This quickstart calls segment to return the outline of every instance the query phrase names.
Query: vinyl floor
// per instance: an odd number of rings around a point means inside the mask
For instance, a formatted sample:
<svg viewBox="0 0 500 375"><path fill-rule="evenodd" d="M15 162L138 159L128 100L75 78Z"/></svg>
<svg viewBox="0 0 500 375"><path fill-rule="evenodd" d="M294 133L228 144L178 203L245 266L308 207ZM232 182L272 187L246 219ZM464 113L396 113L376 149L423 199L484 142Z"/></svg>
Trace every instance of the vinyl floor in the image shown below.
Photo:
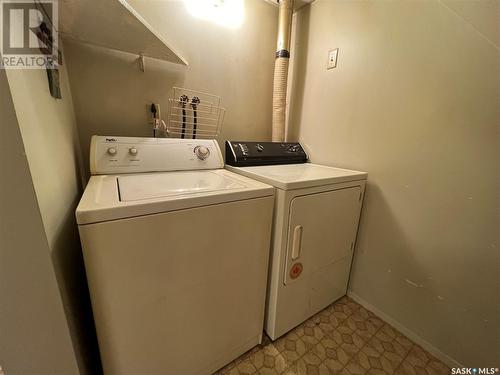
<svg viewBox="0 0 500 375"><path fill-rule="evenodd" d="M347 297L343 297L285 335L274 342L265 336L262 344L254 348L220 370L216 374L244 375L251 374L322 375L332 374L355 375L371 374L424 375L449 375L451 369L371 312Z"/></svg>

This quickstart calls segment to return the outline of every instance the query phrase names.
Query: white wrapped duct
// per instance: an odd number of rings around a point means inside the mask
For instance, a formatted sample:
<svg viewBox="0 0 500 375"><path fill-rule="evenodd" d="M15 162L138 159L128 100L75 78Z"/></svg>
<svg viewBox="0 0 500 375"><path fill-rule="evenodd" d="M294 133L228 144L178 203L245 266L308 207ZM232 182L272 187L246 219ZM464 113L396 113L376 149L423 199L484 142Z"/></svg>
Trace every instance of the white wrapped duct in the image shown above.
<svg viewBox="0 0 500 375"><path fill-rule="evenodd" d="M273 105L272 128L272 140L277 142L284 141L285 135L285 119L286 103L287 83L287 79L289 62L289 58L282 57L278 57L275 61L274 79L273 86Z"/></svg>
<svg viewBox="0 0 500 375"><path fill-rule="evenodd" d="M290 55L289 50L292 14L293 4L293 0L279 0L279 22L277 46L274 75L273 88L273 105L272 128L272 141L279 142L285 140L285 120L286 102L287 82L289 59Z"/></svg>

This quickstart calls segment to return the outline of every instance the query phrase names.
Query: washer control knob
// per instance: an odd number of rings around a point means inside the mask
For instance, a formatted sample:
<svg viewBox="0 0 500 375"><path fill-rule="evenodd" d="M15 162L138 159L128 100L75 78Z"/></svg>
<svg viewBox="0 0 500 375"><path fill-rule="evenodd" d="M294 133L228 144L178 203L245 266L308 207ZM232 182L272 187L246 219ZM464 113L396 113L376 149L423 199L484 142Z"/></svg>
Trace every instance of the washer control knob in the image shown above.
<svg viewBox="0 0 500 375"><path fill-rule="evenodd" d="M138 154L138 149L135 147L130 147L129 149L129 153L134 156Z"/></svg>
<svg viewBox="0 0 500 375"><path fill-rule="evenodd" d="M115 147L110 147L107 149L107 153L112 156L116 155L117 151Z"/></svg>
<svg viewBox="0 0 500 375"><path fill-rule="evenodd" d="M195 147L194 151L199 160L204 160L208 158L210 154L210 150L205 146L202 146L200 145Z"/></svg>

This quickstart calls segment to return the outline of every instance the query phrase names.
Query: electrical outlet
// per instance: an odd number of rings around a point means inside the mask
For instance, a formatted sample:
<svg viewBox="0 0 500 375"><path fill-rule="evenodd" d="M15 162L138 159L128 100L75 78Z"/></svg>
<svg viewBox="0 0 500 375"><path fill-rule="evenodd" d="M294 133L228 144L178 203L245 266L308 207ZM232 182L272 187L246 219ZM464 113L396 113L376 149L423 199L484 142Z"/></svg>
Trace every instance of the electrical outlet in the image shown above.
<svg viewBox="0 0 500 375"><path fill-rule="evenodd" d="M327 69L332 69L337 67L338 52L339 50L337 47L336 49L330 50L328 54L328 58Z"/></svg>

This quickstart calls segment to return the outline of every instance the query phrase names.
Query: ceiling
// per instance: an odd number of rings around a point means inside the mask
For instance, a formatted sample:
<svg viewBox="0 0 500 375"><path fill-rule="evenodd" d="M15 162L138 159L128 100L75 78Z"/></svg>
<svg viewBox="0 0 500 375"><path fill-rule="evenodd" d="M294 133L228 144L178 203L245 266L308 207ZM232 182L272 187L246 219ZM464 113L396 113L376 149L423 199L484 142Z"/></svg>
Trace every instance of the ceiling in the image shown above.
<svg viewBox="0 0 500 375"><path fill-rule="evenodd" d="M310 4L316 0L294 0L293 8L295 12L296 11L306 5ZM278 6L278 1L276 0L263 0L270 4L275 5L273 6Z"/></svg>

